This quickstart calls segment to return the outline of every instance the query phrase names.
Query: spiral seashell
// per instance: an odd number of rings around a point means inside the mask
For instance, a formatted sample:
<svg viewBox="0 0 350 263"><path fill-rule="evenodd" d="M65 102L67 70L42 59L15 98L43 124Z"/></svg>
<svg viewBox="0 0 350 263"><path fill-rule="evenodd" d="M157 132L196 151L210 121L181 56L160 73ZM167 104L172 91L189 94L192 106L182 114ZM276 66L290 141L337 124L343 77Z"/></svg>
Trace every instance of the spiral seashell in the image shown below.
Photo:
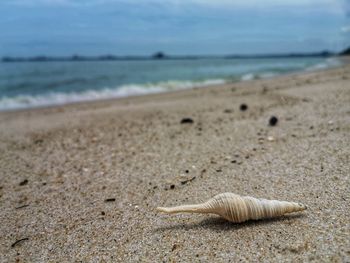
<svg viewBox="0 0 350 263"><path fill-rule="evenodd" d="M223 193L215 196L206 202L201 204L191 205L187 205L165 208L167 207L157 207L158 211L171 214L174 213L211 213L219 215L229 221L236 223L240 223L249 220L256 220L281 216L285 214L306 210L308 208L304 205L299 203L273 200L260 199L248 196L242 196L231 193Z"/></svg>

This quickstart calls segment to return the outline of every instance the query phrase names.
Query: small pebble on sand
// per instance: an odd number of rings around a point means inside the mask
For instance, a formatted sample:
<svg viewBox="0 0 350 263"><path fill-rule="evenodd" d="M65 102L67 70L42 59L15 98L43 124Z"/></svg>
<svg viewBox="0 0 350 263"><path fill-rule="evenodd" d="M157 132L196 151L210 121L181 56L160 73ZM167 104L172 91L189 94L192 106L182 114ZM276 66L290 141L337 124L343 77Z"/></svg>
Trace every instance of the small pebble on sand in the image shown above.
<svg viewBox="0 0 350 263"><path fill-rule="evenodd" d="M271 116L269 120L269 125L272 126L276 126L278 122L278 118L275 116Z"/></svg>
<svg viewBox="0 0 350 263"><path fill-rule="evenodd" d="M241 112L242 111L246 111L248 108L247 104L241 104L240 107Z"/></svg>
<svg viewBox="0 0 350 263"><path fill-rule="evenodd" d="M23 186L27 184L28 182L28 180L26 179L22 181L18 184L21 186Z"/></svg>
<svg viewBox="0 0 350 263"><path fill-rule="evenodd" d="M189 118L183 118L180 123L183 124L190 124L194 123L193 119Z"/></svg>
<svg viewBox="0 0 350 263"><path fill-rule="evenodd" d="M113 198L109 198L104 200L106 201L104 202L113 202L117 199Z"/></svg>
<svg viewBox="0 0 350 263"><path fill-rule="evenodd" d="M268 136L267 139L269 141L274 141L276 139L272 136Z"/></svg>

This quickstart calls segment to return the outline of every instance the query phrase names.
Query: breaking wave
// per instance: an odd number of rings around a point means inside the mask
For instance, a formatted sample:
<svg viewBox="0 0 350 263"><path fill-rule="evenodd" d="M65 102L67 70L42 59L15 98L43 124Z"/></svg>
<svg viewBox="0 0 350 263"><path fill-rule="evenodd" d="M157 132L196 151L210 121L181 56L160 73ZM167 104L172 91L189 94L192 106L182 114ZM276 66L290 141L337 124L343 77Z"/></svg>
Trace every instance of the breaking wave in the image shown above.
<svg viewBox="0 0 350 263"><path fill-rule="evenodd" d="M144 85L136 84L124 85L114 88L108 88L97 90L89 90L80 92L54 93L43 94L34 96L32 95L20 95L13 97L4 97L0 99L0 110L3 111L31 108L35 108L56 105L60 105L79 102L83 102L107 99L149 94L180 90L197 87L201 87L213 85L217 85L226 83L226 80L222 79L210 79L212 80L196 81L169 81L152 84L142 84Z"/></svg>

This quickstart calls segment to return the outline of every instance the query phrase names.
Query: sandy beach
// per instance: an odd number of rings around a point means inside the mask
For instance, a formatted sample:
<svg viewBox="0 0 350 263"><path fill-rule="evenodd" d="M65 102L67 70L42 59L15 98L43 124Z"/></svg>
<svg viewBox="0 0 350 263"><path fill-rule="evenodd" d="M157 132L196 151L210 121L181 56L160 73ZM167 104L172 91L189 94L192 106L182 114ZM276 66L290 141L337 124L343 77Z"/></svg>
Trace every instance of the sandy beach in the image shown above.
<svg viewBox="0 0 350 263"><path fill-rule="evenodd" d="M350 65L317 72L302 73L262 80L242 82L176 92L13 112L0 112L0 262L7 262L247 262L350 262ZM263 198L300 202L309 207L306 211L274 219L234 224L212 215L187 214L181 215L167 215L156 212L155 207L204 202L215 194L229 192ZM279 118L276 126L269 126L269 119L273 116ZM182 118L190 118L194 123L181 123ZM245 111L239 110L242 104L248 105Z"/></svg>

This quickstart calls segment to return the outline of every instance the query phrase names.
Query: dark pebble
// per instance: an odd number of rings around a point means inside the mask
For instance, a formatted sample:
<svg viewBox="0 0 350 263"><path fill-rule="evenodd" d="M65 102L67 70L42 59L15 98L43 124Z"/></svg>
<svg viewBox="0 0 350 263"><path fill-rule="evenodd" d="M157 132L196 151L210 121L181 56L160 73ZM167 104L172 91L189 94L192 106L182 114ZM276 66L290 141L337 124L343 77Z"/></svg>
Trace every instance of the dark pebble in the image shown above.
<svg viewBox="0 0 350 263"><path fill-rule="evenodd" d="M113 202L117 199L113 198L109 198L104 200L106 201L104 202Z"/></svg>
<svg viewBox="0 0 350 263"><path fill-rule="evenodd" d="M245 104L241 104L240 107L241 112L242 111L246 111L248 108L249 107Z"/></svg>
<svg viewBox="0 0 350 263"><path fill-rule="evenodd" d="M28 180L26 179L19 183L20 186L23 186L27 184L28 182Z"/></svg>
<svg viewBox="0 0 350 263"><path fill-rule="evenodd" d="M270 117L269 121L269 125L272 126L276 126L276 125L278 122L278 118L274 116Z"/></svg>
<svg viewBox="0 0 350 263"><path fill-rule="evenodd" d="M170 187L170 189L174 189L175 187L175 185L173 183Z"/></svg>
<svg viewBox="0 0 350 263"><path fill-rule="evenodd" d="M184 118L181 120L181 124L190 124L194 123L193 119L189 118Z"/></svg>
<svg viewBox="0 0 350 263"><path fill-rule="evenodd" d="M103 212L102 210L101 215L103 215L104 217L105 213L104 210Z"/></svg>

